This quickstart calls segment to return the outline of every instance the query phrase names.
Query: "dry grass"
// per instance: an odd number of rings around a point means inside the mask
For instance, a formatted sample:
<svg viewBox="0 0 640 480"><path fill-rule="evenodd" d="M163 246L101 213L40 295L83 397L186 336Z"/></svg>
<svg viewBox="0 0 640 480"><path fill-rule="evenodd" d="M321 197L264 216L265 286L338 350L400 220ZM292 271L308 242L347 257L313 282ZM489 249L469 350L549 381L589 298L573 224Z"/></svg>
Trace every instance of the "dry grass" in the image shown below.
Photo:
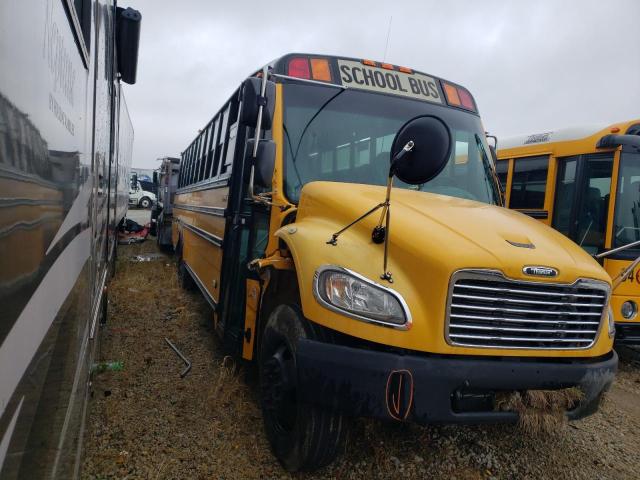
<svg viewBox="0 0 640 480"><path fill-rule="evenodd" d="M130 262L130 256L157 251L152 239L144 243L120 248L116 275L109 287L109 321L101 333L102 348L95 361L124 361L124 371L106 371L93 377L93 397L89 409L82 477L90 479L295 479L299 480L346 479L428 478L473 480L484 478L637 478L640 423L637 418L614 408L619 404L612 401L603 412L544 439L514 426L420 426L363 419L355 419L343 456L326 469L310 474L288 474L272 456L265 437L252 368L225 356L213 332L211 310L198 292L184 292L178 286L173 258L167 256L148 262ZM532 395L518 401L506 399L503 408L561 408L573 399ZM183 380L179 376L184 364L164 342L166 336L193 362L193 369ZM628 385L640 383L640 377L629 374Z"/></svg>
<svg viewBox="0 0 640 480"><path fill-rule="evenodd" d="M576 407L583 397L583 393L578 387L558 390L530 390L522 392L517 391L511 392L502 392L497 394L495 409L501 411L517 412L519 416L519 426L527 434L553 433L567 424L566 412Z"/></svg>

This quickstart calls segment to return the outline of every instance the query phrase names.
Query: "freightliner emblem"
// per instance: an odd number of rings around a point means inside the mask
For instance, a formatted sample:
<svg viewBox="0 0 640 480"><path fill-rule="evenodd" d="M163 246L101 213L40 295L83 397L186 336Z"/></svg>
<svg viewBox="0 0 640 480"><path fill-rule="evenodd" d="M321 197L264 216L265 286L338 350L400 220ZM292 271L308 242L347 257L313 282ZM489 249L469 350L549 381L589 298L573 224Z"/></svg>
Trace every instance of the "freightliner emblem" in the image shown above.
<svg viewBox="0 0 640 480"><path fill-rule="evenodd" d="M542 266L524 266L523 269L523 273L527 275L535 276L548 277L556 277L559 271L554 268Z"/></svg>

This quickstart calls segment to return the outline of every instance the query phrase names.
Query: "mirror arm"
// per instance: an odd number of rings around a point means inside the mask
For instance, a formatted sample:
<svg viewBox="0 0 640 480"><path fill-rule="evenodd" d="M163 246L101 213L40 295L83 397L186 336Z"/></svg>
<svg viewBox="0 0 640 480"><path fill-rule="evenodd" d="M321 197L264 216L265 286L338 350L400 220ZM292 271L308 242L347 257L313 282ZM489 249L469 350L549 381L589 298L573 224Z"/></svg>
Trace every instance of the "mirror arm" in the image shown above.
<svg viewBox="0 0 640 480"><path fill-rule="evenodd" d="M638 256L632 263L617 276L612 280L612 292L620 285L632 274L634 269L640 264L640 256Z"/></svg>
<svg viewBox="0 0 640 480"><path fill-rule="evenodd" d="M249 197L254 201L271 206L272 204L269 198L262 196L267 194L255 195L254 190L255 164L257 156L259 142L262 125L263 110L266 106L267 101L265 97L268 73L268 66L263 67L262 76L261 93L257 100L259 104L258 113L258 117L256 123L256 127L254 131L254 141L252 155L252 163L249 182Z"/></svg>
<svg viewBox="0 0 640 480"><path fill-rule="evenodd" d="M386 280L390 283L393 283L392 273L387 270L388 266L389 231L390 221L390 199L393 180L395 170L393 166L409 152L413 150L415 143L411 139L396 155L391 162L387 184L385 201L375 206L343 228L332 234L332 237L325 243L336 246L338 238L342 233L370 215L374 213L379 209L383 209L378 223L374 228L372 234L372 240L377 244L384 242L383 273L380 277L382 280Z"/></svg>
<svg viewBox="0 0 640 480"><path fill-rule="evenodd" d="M640 246L640 240L634 242L632 242L616 248L594 255L594 259L599 259L604 258L612 254L632 248L636 246Z"/></svg>

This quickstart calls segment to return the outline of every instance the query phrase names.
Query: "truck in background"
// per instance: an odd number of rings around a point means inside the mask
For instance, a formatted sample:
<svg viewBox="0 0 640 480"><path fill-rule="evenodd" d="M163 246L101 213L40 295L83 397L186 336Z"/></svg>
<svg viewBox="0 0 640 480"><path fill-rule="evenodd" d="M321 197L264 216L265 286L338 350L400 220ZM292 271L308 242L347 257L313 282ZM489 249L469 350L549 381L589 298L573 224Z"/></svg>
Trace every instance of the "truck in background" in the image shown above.
<svg viewBox="0 0 640 480"><path fill-rule="evenodd" d="M158 159L162 162L159 169L153 173L153 182L156 188L157 194L157 201L152 208L151 217L151 233L156 235L157 242L160 248L165 249L171 249L172 245L171 234L172 230L173 202L178 183L178 177L180 166L180 159L173 157L166 157Z"/></svg>
<svg viewBox="0 0 640 480"><path fill-rule="evenodd" d="M157 199L156 195L151 191L144 188L138 179L136 173L133 173L130 178L129 203L130 206L134 206L145 209L150 208L156 203Z"/></svg>

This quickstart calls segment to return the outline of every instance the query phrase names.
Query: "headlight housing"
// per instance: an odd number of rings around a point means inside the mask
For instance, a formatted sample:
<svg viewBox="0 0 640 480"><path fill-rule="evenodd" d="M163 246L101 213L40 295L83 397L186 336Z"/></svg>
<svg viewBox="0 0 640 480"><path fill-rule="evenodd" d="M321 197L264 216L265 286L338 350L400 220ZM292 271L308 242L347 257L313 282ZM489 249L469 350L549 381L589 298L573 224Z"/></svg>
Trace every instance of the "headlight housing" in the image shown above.
<svg viewBox="0 0 640 480"><path fill-rule="evenodd" d="M638 311L638 307L636 303L632 300L627 300L622 304L621 309L621 314L624 319L628 320L633 319L636 315Z"/></svg>
<svg viewBox="0 0 640 480"><path fill-rule="evenodd" d="M319 268L316 272L314 280L314 293L320 304L332 310L358 320L400 329L408 329L411 325L411 318L408 307L401 296L395 291L378 284L356 273L340 267L327 265Z"/></svg>

